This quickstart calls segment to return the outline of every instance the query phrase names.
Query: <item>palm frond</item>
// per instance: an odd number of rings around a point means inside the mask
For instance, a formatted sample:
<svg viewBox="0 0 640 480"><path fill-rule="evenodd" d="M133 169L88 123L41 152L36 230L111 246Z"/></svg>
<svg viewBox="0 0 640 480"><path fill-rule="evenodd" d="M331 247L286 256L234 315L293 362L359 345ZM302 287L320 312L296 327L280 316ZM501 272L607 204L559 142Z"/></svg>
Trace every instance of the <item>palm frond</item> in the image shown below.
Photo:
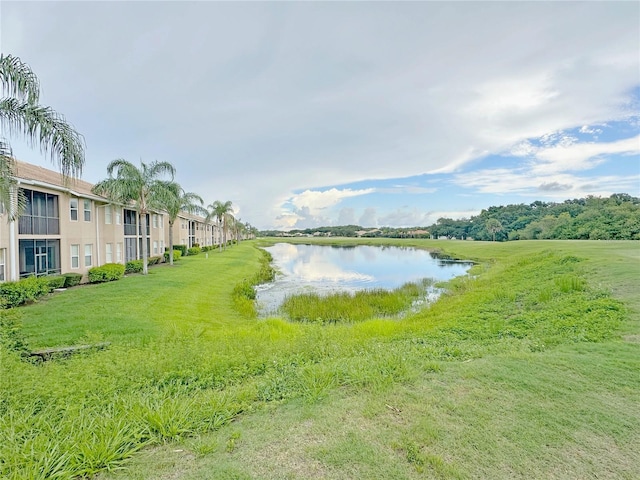
<svg viewBox="0 0 640 480"><path fill-rule="evenodd" d="M148 167L144 164L143 164L146 168L146 174L151 178L156 178L163 175L170 175L172 181L175 176L176 171L174 166L168 162L163 162L153 161Z"/></svg>
<svg viewBox="0 0 640 480"><path fill-rule="evenodd" d="M38 144L42 153L49 156L52 162L57 163L64 177L76 177L80 175L85 161L84 151L85 147L84 138L67 123L63 116L59 114L49 107L44 107L14 98L1 98L0 103L0 126L10 134L21 134L33 145Z"/></svg>
<svg viewBox="0 0 640 480"><path fill-rule="evenodd" d="M28 65L21 61L20 58L10 55L6 55L0 54L0 85L3 92L10 96L19 100L24 100L32 104L38 103L39 98L40 88L39 81L37 77Z"/></svg>
<svg viewBox="0 0 640 480"><path fill-rule="evenodd" d="M0 139L0 203L6 212L8 222L15 221L26 208L26 199L23 192L18 186L17 181L15 177L16 167L9 144Z"/></svg>

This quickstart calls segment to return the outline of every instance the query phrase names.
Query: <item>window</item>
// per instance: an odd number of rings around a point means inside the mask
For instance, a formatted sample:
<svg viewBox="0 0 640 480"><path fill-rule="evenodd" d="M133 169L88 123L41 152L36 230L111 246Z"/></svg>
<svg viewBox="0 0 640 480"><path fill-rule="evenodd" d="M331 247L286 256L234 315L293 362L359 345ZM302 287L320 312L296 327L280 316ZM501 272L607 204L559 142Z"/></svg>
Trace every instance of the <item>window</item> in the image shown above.
<svg viewBox="0 0 640 480"><path fill-rule="evenodd" d="M137 259L137 245L136 238L125 238L125 260L126 262Z"/></svg>
<svg viewBox="0 0 640 480"><path fill-rule="evenodd" d="M158 254L158 241L154 241L153 244L153 254L156 255Z"/></svg>
<svg viewBox="0 0 640 480"><path fill-rule="evenodd" d="M73 222L78 220L78 199L76 198L71 198L70 201L70 218Z"/></svg>
<svg viewBox="0 0 640 480"><path fill-rule="evenodd" d="M85 262L84 261L85 267L93 266L92 265L92 244L87 244L84 246Z"/></svg>
<svg viewBox="0 0 640 480"><path fill-rule="evenodd" d="M153 228L156 229L158 228L158 216L157 214L153 214Z"/></svg>
<svg viewBox="0 0 640 480"><path fill-rule="evenodd" d="M122 262L122 254L123 244L121 243L117 243L116 246L116 262L118 262L118 263Z"/></svg>
<svg viewBox="0 0 640 480"><path fill-rule="evenodd" d="M121 211L118 207L115 212L115 222L117 225L121 225Z"/></svg>
<svg viewBox="0 0 640 480"><path fill-rule="evenodd" d="M113 255L112 250L113 244L111 243L106 243L105 250L105 262L108 263L113 263Z"/></svg>
<svg viewBox="0 0 640 480"><path fill-rule="evenodd" d="M5 281L6 259L6 249L0 249L0 281Z"/></svg>
<svg viewBox="0 0 640 480"><path fill-rule="evenodd" d="M104 213L105 211L105 224L111 224L112 222L112 209L111 205L106 205L105 208Z"/></svg>
<svg viewBox="0 0 640 480"><path fill-rule="evenodd" d="M159 249L160 249L159 251L160 253L164 252L164 244L163 240L160 240Z"/></svg>
<svg viewBox="0 0 640 480"><path fill-rule="evenodd" d="M91 201L85 198L83 202L84 206L84 221L86 222L90 222L91 220Z"/></svg>
<svg viewBox="0 0 640 480"><path fill-rule="evenodd" d="M140 223L139 228L139 235L143 236L144 235L148 236L150 235L151 225L151 216L150 214L146 214L145 216L144 214L144 223ZM146 250L149 252L150 250L151 249Z"/></svg>
<svg viewBox="0 0 640 480"><path fill-rule="evenodd" d="M26 203L24 213L20 216L18 230L20 234L53 235L59 234L59 223L58 196L41 192L24 189L22 191L24 195Z"/></svg>
<svg viewBox="0 0 640 480"><path fill-rule="evenodd" d="M24 278L32 275L41 276L39 275L60 274L60 240L41 240L29 239L27 240L19 240L19 262L20 276Z"/></svg>
<svg viewBox="0 0 640 480"><path fill-rule="evenodd" d="M79 267L79 245L77 244L72 244L71 247L71 268L74 269L78 269Z"/></svg>
<svg viewBox="0 0 640 480"><path fill-rule="evenodd" d="M162 214L158 214L158 218L159 228L162 229L164 224L163 223L163 216Z"/></svg>
<svg viewBox="0 0 640 480"><path fill-rule="evenodd" d="M126 209L124 211L124 235L129 236L136 235L136 223L137 215L135 211Z"/></svg>

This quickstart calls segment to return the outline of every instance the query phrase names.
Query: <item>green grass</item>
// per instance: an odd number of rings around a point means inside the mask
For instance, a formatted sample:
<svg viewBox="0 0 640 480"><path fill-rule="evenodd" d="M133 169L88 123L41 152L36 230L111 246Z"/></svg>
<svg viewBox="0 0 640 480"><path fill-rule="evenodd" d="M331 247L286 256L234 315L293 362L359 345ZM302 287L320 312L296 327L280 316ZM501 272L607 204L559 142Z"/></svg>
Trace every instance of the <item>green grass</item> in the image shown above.
<svg viewBox="0 0 640 480"><path fill-rule="evenodd" d="M448 293L431 307L398 319L375 319L346 324L291 323L279 318L256 319L236 286L255 281L264 267L263 254L248 241L221 253L184 258L174 267L153 267L148 277L135 275L116 282L72 289L22 309L23 334L32 349L97 340L111 342L110 348L33 366L5 348L15 340L14 329L0 352L0 478L69 478L97 474L102 479L186 478L190 479L505 478L640 478L640 414L640 287L640 244L632 242L570 242L552 241L497 243L372 240L369 244L387 243L444 249L450 256L478 261L472 277L450 281Z"/></svg>

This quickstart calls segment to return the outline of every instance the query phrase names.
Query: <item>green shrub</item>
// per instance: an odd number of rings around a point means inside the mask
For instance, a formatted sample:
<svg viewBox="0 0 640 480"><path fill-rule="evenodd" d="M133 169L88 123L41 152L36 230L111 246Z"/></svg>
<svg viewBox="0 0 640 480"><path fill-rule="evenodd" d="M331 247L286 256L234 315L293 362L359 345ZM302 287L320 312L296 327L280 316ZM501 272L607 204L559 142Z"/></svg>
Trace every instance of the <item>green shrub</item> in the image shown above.
<svg viewBox="0 0 640 480"><path fill-rule="evenodd" d="M202 247L201 248L202 252L207 252L211 250L213 248L210 246L204 246Z"/></svg>
<svg viewBox="0 0 640 480"><path fill-rule="evenodd" d="M98 283L119 280L124 274L125 270L125 266L121 264L117 263L110 263L97 267L91 268L88 273L88 278L90 283Z"/></svg>
<svg viewBox="0 0 640 480"><path fill-rule="evenodd" d="M125 274L137 273L141 273L143 270L143 260L132 260L128 262L127 262L125 266Z"/></svg>
<svg viewBox="0 0 640 480"><path fill-rule="evenodd" d="M18 281L7 282L0 284L0 305L4 308L9 308L24 304L29 301L34 301L51 291L51 287L49 281L46 277L29 277Z"/></svg>
<svg viewBox="0 0 640 480"><path fill-rule="evenodd" d="M237 284L236 285L233 290L233 296L238 297L245 298L251 300L255 300L256 296L256 292L254 287L249 280L244 279L244 280Z"/></svg>
<svg viewBox="0 0 640 480"><path fill-rule="evenodd" d="M201 252L201 248L199 246L195 246L193 247L192 247L187 250L189 256L190 255L197 255Z"/></svg>
<svg viewBox="0 0 640 480"><path fill-rule="evenodd" d="M173 253L173 260L176 261L181 257L181 251L179 250L174 250ZM167 251L168 252L164 252L164 256L165 262L169 262L169 252Z"/></svg>
<svg viewBox="0 0 640 480"><path fill-rule="evenodd" d="M156 265L157 264L161 262L163 258L162 256L153 256L148 258L148 266Z"/></svg>
<svg viewBox="0 0 640 480"><path fill-rule="evenodd" d="M46 277L49 283L51 291L52 290L60 288L63 288L66 280L64 276L60 275L55 275L57 276L50 276Z"/></svg>
<svg viewBox="0 0 640 480"><path fill-rule="evenodd" d="M71 287L76 286L81 282L82 276L81 274L73 273L66 273L62 276L66 278L65 279L64 288L68 288Z"/></svg>
<svg viewBox="0 0 640 480"><path fill-rule="evenodd" d="M182 257L183 256L187 256L188 254L187 249L188 251L188 247L185 245L174 245L173 248L174 252L176 250L180 251ZM174 259L175 261L175 257L174 255Z"/></svg>

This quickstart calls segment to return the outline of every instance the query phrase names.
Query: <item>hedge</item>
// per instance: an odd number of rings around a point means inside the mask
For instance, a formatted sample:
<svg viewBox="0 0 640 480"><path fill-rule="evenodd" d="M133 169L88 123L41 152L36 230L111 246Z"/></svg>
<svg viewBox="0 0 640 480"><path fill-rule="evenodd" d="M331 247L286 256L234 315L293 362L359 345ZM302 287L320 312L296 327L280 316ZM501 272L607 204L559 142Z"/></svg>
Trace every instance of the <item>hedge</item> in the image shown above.
<svg viewBox="0 0 640 480"><path fill-rule="evenodd" d="M188 248L187 253L188 251L188 255L197 255L201 252L201 248L197 246L193 246L195 247Z"/></svg>
<svg viewBox="0 0 640 480"><path fill-rule="evenodd" d="M174 250L173 253L173 260L176 261L182 256L180 250ZM164 256L165 262L169 262L169 253L167 250L165 253L164 251Z"/></svg>
<svg viewBox="0 0 640 480"><path fill-rule="evenodd" d="M82 275L77 273L66 273L62 275L65 279L64 288L67 288L75 286L79 284L82 278Z"/></svg>
<svg viewBox="0 0 640 480"><path fill-rule="evenodd" d="M125 266L118 263L108 263L98 267L91 268L88 273L88 278L90 283L98 283L119 280L125 274Z"/></svg>
<svg viewBox="0 0 640 480"><path fill-rule="evenodd" d="M30 301L35 301L52 290L49 281L46 277L30 277L17 281L11 281L0 284L0 306L3 308L9 308L18 306Z"/></svg>
<svg viewBox="0 0 640 480"><path fill-rule="evenodd" d="M48 280L51 290L52 290L60 288L63 288L65 283L66 279L63 275L57 275L53 276L43 277Z"/></svg>
<svg viewBox="0 0 640 480"><path fill-rule="evenodd" d="M162 261L163 257L161 256L153 256L148 258L148 266L154 265L159 263Z"/></svg>
<svg viewBox="0 0 640 480"><path fill-rule="evenodd" d="M132 260L128 262L127 262L125 266L125 274L136 273L141 273L143 270L143 260Z"/></svg>

